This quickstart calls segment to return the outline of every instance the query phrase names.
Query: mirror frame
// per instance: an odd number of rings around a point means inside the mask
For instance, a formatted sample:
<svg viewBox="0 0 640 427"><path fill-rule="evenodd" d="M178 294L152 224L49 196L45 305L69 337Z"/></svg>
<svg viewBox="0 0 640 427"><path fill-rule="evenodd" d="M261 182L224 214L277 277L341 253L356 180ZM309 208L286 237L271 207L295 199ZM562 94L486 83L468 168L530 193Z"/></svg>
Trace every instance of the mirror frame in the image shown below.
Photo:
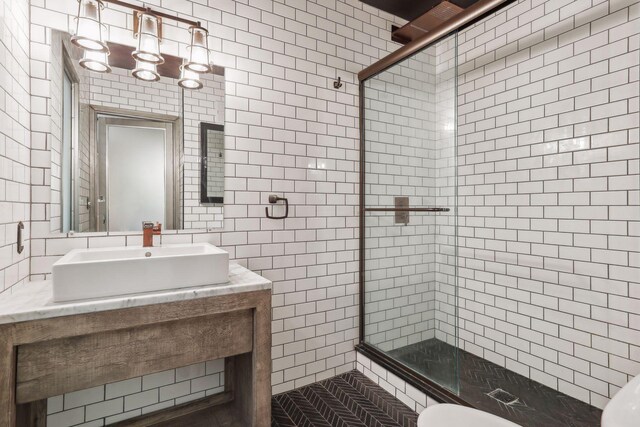
<svg viewBox="0 0 640 427"><path fill-rule="evenodd" d="M209 197L207 191L207 161L208 157L207 148L208 143L207 136L207 131L210 130L219 131L224 133L224 125L215 124L206 122L200 122L200 139L201 161L200 189L201 197L201 203L218 204L222 204L224 201L224 197Z"/></svg>

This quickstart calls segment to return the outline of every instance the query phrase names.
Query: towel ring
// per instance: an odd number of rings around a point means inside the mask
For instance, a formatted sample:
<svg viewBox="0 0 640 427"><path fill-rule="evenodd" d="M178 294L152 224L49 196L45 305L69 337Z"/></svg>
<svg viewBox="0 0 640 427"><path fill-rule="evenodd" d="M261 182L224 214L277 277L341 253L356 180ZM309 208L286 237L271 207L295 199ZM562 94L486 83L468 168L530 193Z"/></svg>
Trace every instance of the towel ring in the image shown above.
<svg viewBox="0 0 640 427"><path fill-rule="evenodd" d="M269 208L265 206L266 217L270 219L284 219L288 217L289 211L288 199L283 197L280 197L276 195L272 194L271 196L270 194L268 200L270 204L274 204L278 202L279 201L284 201L285 203L285 214L282 216L277 216L273 215L273 216L269 214Z"/></svg>

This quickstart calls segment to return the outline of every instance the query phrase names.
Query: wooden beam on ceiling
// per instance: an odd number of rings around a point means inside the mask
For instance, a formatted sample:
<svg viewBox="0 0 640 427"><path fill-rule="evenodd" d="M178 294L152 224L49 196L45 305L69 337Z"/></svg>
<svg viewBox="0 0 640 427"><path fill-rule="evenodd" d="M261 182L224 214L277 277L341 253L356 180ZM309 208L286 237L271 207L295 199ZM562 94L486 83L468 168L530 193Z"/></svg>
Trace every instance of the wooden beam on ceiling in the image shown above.
<svg viewBox="0 0 640 427"><path fill-rule="evenodd" d="M451 19L463 11L465 9L446 0L441 2L425 13L401 27L394 27L392 30L392 40L404 44L408 43L431 31L447 20Z"/></svg>

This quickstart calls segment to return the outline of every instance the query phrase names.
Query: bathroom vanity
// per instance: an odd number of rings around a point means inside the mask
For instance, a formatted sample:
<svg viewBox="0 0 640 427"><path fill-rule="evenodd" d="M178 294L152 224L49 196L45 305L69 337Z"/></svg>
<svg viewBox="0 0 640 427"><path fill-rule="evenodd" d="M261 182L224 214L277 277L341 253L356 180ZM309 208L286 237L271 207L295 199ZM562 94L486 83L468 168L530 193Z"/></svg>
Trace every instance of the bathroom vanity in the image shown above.
<svg viewBox="0 0 640 427"><path fill-rule="evenodd" d="M117 425L146 426L173 421L180 425L179 417L192 415L197 411L206 411L209 417L228 420L224 425L267 426L271 420L271 353L271 282L238 265L231 264L228 283L53 304L53 287L50 281L28 283L15 290L14 294L0 296L0 422L0 426L44 426L46 422L46 401L48 397L187 365L221 358L225 358L225 392L123 422Z"/></svg>

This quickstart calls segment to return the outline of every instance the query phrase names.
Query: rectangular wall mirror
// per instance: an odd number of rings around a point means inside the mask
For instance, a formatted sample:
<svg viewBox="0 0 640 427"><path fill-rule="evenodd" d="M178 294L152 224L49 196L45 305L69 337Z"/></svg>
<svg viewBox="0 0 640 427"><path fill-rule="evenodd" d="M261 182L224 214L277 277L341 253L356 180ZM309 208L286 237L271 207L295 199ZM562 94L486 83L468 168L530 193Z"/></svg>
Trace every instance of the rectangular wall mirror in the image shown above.
<svg viewBox="0 0 640 427"><path fill-rule="evenodd" d="M179 58L168 57L165 63L173 66L158 67L160 81L148 82L137 79L130 73L134 65L128 46L110 45L110 73L97 73L80 66L82 52L72 45L68 33L52 30L50 79L51 95L51 201L49 214L52 232L116 232L139 231L143 221L161 222L164 229L209 229L222 227L224 186L224 69L216 66L213 73L201 75L203 87L197 90L185 90L178 85Z"/></svg>
<svg viewBox="0 0 640 427"><path fill-rule="evenodd" d="M224 126L216 124L200 122L200 149L202 156L201 173L200 177L201 189L201 202L204 204L217 203L223 203L224 187Z"/></svg>

